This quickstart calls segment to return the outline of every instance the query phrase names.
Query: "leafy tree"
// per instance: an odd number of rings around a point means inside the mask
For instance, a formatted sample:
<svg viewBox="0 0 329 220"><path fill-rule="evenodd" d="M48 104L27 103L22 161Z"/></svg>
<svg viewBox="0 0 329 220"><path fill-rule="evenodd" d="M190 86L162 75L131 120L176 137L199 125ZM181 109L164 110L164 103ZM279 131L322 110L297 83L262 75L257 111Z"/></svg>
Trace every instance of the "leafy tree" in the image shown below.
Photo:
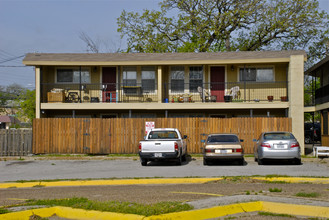
<svg viewBox="0 0 329 220"><path fill-rule="evenodd" d="M32 123L33 119L34 117L35 119L35 101L36 97L35 94L35 90L28 90L28 89L26 90L21 92L21 93L16 101L19 103L20 108L18 112L18 116L21 117L26 117L29 121L30 125Z"/></svg>
<svg viewBox="0 0 329 220"><path fill-rule="evenodd" d="M127 52L196 52L219 51L251 51L269 49L273 50L290 49L304 49L316 58L322 57L326 49L326 40L329 35L328 25L329 16L326 12L320 11L318 0L163 0L160 4L160 11L146 10L141 14L123 11L121 15L117 20L121 37L127 39ZM309 61L313 62L313 56Z"/></svg>
<svg viewBox="0 0 329 220"><path fill-rule="evenodd" d="M314 106L315 104L315 100L314 93L316 89L320 88L320 78L316 78L315 81L312 77L308 77L306 81L305 79L304 90L304 102L305 106ZM304 113L304 121L312 122L313 121L313 117L312 113ZM315 112L314 115L314 122L319 122L321 117L319 112Z"/></svg>

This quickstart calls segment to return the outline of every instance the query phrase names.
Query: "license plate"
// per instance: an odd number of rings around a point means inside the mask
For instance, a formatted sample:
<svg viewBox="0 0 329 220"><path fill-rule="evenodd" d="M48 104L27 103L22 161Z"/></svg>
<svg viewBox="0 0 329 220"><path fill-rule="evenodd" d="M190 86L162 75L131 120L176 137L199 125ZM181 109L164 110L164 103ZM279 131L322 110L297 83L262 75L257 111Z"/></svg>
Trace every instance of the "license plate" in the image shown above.
<svg viewBox="0 0 329 220"><path fill-rule="evenodd" d="M162 157L162 153L154 153L154 157Z"/></svg>
<svg viewBox="0 0 329 220"><path fill-rule="evenodd" d="M232 150L215 150L215 153L219 153L223 154L232 153Z"/></svg>
<svg viewBox="0 0 329 220"><path fill-rule="evenodd" d="M287 147L287 145L285 144L275 144L274 147L276 149L286 149Z"/></svg>

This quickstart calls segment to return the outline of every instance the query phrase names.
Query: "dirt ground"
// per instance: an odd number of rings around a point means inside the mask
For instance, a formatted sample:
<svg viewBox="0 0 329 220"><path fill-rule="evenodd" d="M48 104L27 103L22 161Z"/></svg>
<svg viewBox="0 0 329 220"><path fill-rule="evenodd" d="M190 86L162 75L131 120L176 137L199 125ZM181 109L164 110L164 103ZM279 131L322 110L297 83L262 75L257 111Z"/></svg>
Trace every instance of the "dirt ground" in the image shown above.
<svg viewBox="0 0 329 220"><path fill-rule="evenodd" d="M112 186L92 186L70 187L44 187L22 188L9 188L0 190L0 206L6 206L20 203L24 203L25 199L50 199L61 198L84 197L91 199L91 200L106 201L110 200L115 201L125 201L150 204L165 201L179 201L184 202L209 198L210 197L241 195L263 195L275 197L298 198L296 194L301 192L308 193L318 193L318 197L306 199L329 202L329 185L325 184L316 184L306 183L302 184L288 183L265 183L260 181L247 178L241 179L230 179L202 184L198 184L142 185ZM274 191L282 191L280 192L272 192Z"/></svg>

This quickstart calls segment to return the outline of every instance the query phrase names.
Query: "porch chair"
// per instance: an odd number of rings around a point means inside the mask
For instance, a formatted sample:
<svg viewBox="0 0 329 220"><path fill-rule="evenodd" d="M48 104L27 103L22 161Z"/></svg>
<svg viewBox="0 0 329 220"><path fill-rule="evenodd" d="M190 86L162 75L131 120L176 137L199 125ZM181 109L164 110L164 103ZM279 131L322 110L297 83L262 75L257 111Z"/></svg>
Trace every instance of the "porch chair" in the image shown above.
<svg viewBox="0 0 329 220"><path fill-rule="evenodd" d="M230 89L230 93L229 93L232 97L232 99L236 99L234 98L239 99L240 99L241 95L240 89L239 86L235 86Z"/></svg>
<svg viewBox="0 0 329 220"><path fill-rule="evenodd" d="M210 100L210 96L207 90L205 89L203 89L199 86L197 89L198 93L199 92L202 102L208 102Z"/></svg>

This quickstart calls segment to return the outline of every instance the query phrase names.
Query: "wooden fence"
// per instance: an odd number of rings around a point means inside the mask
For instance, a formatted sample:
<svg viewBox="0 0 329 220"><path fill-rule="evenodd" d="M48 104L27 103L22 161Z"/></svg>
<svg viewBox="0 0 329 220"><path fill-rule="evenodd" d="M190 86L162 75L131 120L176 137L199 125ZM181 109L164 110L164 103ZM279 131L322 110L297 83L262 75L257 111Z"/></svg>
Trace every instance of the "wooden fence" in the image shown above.
<svg viewBox="0 0 329 220"><path fill-rule="evenodd" d="M32 129L0 129L0 156L25 156L29 154L32 154Z"/></svg>
<svg viewBox="0 0 329 220"><path fill-rule="evenodd" d="M49 154L53 153L66 154L125 154L138 153L138 143L145 135L145 121L154 121L156 128L166 127L167 128L178 128L182 134L188 136L188 153L201 153L202 144L201 140L205 140L208 134L213 133L234 133L238 135L240 139L244 139L243 145L247 154L253 153L253 139L258 138L262 131L291 131L291 118L190 118L155 118L149 119L139 118L127 119L123 118L105 119L84 119L62 118L45 118L41 119L35 119L33 123L33 154Z"/></svg>

